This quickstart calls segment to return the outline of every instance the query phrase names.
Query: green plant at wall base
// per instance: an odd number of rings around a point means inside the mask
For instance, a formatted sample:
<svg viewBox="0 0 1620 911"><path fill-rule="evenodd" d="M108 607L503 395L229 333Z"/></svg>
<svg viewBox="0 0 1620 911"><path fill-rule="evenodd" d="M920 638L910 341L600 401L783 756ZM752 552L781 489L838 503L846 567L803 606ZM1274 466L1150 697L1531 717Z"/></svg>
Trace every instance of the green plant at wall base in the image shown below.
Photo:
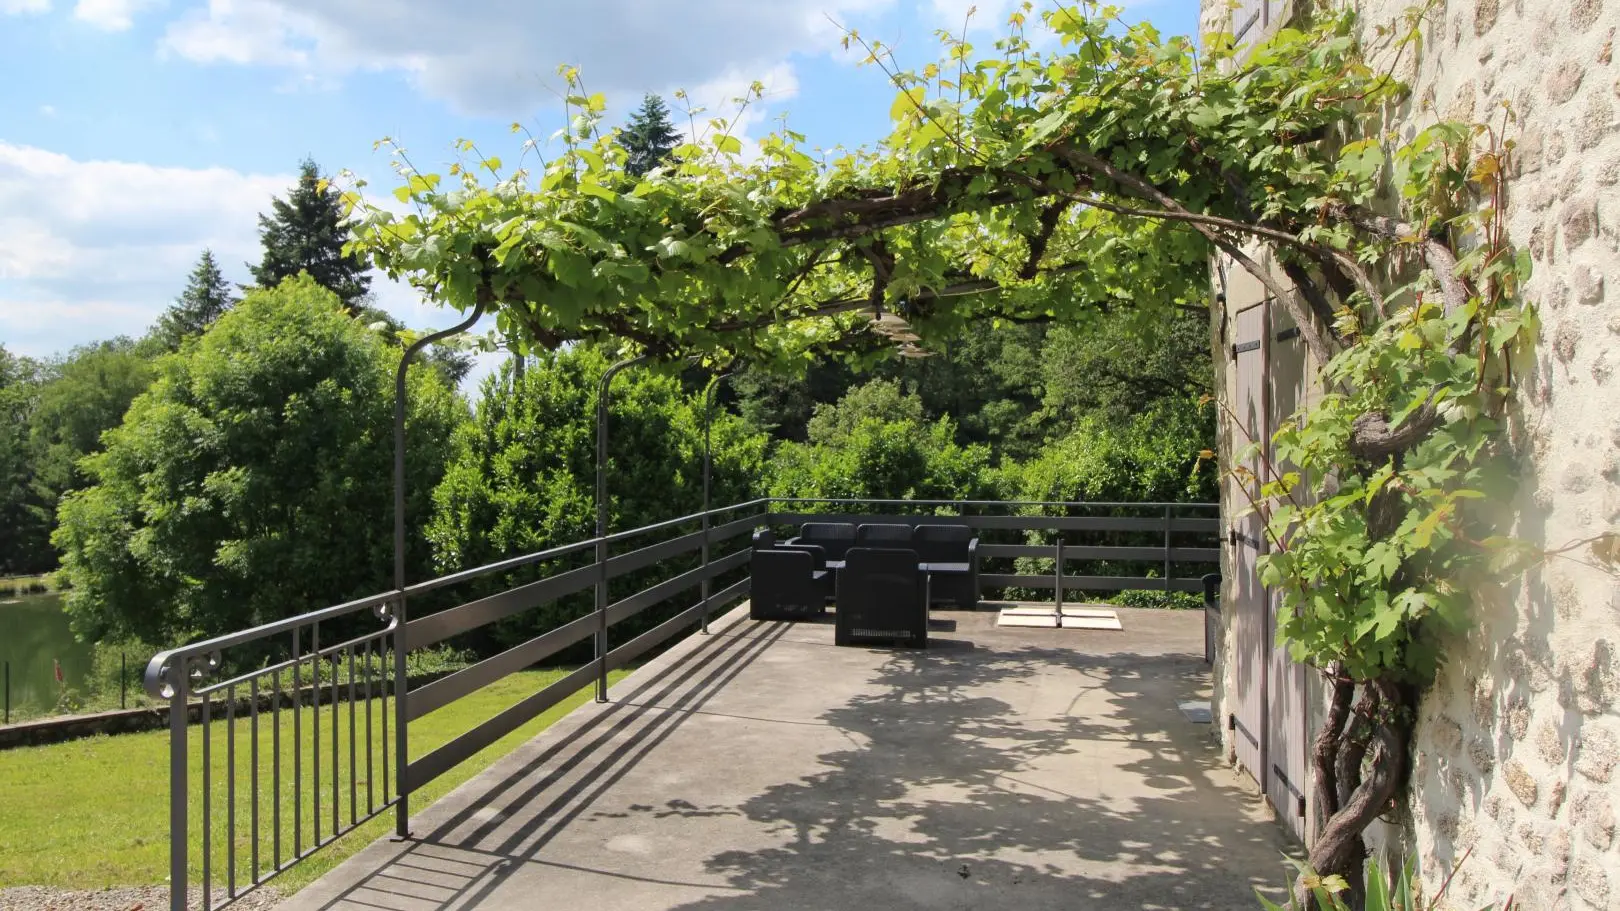
<svg viewBox="0 0 1620 911"><path fill-rule="evenodd" d="M874 149L812 155L805 137L787 130L762 138L748 159L730 121L716 118L646 175L628 175L624 145L601 127L606 103L565 66L571 121L552 150L531 139L515 171L466 142L448 176L419 172L397 147L398 199L416 208L403 218L351 191L345 198L359 218L355 248L449 307L489 309L517 351L594 341L669 360L742 361L792 372L827 351L858 365L891 355L925 356L931 343L1003 321L1093 325L1096 314L1134 311L1146 320L1205 303L1212 253L1248 272L1289 315L1316 364L1329 364L1327 394L1277 446L1288 465L1243 478L1286 556L1265 569L1300 610L1283 639L1332 681L1333 709L1311 756L1314 804L1323 818L1308 861L1325 876L1342 876L1356 906L1365 858L1362 834L1403 782L1414 689L1433 664L1433 620L1461 616L1472 573L1490 571L1488 521L1471 509L1502 446L1510 355L1535 335L1534 313L1520 304L1525 265L1508 248L1500 213L1506 144L1467 125L1441 124L1405 140L1371 135L1380 118L1405 102L1403 86L1367 63L1366 33L1396 58L1422 52L1423 9L1395 29L1361 28L1351 12L1327 12L1243 50L1227 35L1207 36L1203 47L1119 20L1117 10L1086 1L1041 13L1056 43L1038 50L1024 34L1031 6L1018 8L991 54L943 34L944 59L915 73L902 70L884 45L845 34L893 84L892 133Z"/></svg>
<svg viewBox="0 0 1620 911"><path fill-rule="evenodd" d="M1398 871L1387 878L1376 859L1368 861L1362 908L1366 911L1437 911L1449 890L1450 878L1441 883L1433 896L1425 896L1414 862L1405 860ZM1288 857L1287 862L1294 872L1296 882L1303 885L1307 896L1291 895L1285 906L1258 895L1262 911L1351 911L1352 906L1347 901L1350 891L1348 882L1339 875L1319 876L1306 864ZM1481 907L1477 911L1511 911L1513 903L1511 898L1499 910L1494 904Z"/></svg>

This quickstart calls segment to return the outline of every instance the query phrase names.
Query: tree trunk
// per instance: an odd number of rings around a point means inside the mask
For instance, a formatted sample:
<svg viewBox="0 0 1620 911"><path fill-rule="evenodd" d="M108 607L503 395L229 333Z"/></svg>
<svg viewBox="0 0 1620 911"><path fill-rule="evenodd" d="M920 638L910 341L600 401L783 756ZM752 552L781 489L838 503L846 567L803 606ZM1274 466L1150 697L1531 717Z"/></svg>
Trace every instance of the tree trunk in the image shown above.
<svg viewBox="0 0 1620 911"><path fill-rule="evenodd" d="M1341 896L1349 907L1358 911L1365 903L1364 865L1368 854L1361 833L1387 809L1406 778L1413 715L1400 685L1383 678L1360 683L1360 695L1351 711L1351 695L1358 687L1353 681L1335 677L1328 716L1315 741L1311 757L1317 803L1323 822L1307 855L1308 868L1316 877L1342 876L1350 889ZM1295 881L1295 896L1303 908L1311 908L1311 895L1304 875Z"/></svg>

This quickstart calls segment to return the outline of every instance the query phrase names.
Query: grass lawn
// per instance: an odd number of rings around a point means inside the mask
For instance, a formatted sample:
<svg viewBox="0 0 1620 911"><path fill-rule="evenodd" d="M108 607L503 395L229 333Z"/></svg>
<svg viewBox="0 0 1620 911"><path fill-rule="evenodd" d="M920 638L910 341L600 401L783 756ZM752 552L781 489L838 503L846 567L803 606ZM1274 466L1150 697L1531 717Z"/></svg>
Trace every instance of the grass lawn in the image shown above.
<svg viewBox="0 0 1620 911"><path fill-rule="evenodd" d="M0 751L0 886L35 885L81 888L162 883L168 879L168 732L161 731L86 739L57 745ZM260 720L260 867L268 866L273 836L273 808L280 803L283 859L292 851L292 808L297 805L305 851L313 841L315 798L312 779L314 710L301 709L303 788L292 792L293 737L289 710L282 713L282 780L279 794L270 786L268 758L273 740L267 714ZM349 777L348 705L341 705L335 724L329 707L321 710L322 749L321 838L329 837L332 807L331 748L335 731L339 751L338 808L343 825L350 819L350 795L355 793L359 816L365 816L367 787L383 793L381 704L372 700L373 764L368 775L365 757L365 699L356 704L356 775ZM567 673L561 670L523 671L411 723L410 748L414 760ZM584 689L412 795L412 811L419 811L591 697ZM276 879L273 886L286 894L297 890L367 844L392 831L392 811L359 827ZM223 720L209 725L211 776L213 884L222 887L227 843L226 792L230 779ZM248 765L250 733L247 717L236 719L237 882L245 882L251 860L249 830L253 775ZM192 840L189 854L193 885L201 872L201 796L199 782L204 726L193 725L190 739Z"/></svg>

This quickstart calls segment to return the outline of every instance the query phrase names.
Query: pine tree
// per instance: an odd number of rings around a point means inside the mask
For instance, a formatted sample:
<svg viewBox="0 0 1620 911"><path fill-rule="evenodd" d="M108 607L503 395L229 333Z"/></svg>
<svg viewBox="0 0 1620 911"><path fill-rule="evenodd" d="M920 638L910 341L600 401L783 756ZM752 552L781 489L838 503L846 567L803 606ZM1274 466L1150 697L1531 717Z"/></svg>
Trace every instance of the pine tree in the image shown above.
<svg viewBox="0 0 1620 911"><path fill-rule="evenodd" d="M618 139L628 153L625 169L631 175L639 177L661 164L678 144L679 136L670 118L670 112L665 102L657 95L647 94L641 106L631 116Z"/></svg>
<svg viewBox="0 0 1620 911"><path fill-rule="evenodd" d="M187 286L182 293L160 318L152 333L154 339L168 350L177 350L185 338L202 334L213 322L237 302L237 298L232 294L231 283L225 280L210 249L204 249L188 280Z"/></svg>
<svg viewBox="0 0 1620 911"><path fill-rule="evenodd" d="M321 285L335 293L350 312L356 312L370 284L367 264L359 256L343 254L342 249L350 234L352 224L343 220L340 195L334 187L320 187L321 176L315 162L307 158L302 162L299 183L291 189L287 199L273 199L273 214L259 216L261 242L264 248L263 262L257 266L249 265L256 284L262 288L273 288L285 279L305 270Z"/></svg>

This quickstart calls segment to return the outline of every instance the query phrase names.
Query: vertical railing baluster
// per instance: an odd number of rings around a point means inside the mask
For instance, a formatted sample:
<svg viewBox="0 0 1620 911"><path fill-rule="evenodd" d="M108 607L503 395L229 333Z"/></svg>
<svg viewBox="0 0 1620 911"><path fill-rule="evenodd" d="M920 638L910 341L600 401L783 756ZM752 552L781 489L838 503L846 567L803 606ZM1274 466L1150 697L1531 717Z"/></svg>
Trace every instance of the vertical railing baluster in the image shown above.
<svg viewBox="0 0 1620 911"><path fill-rule="evenodd" d="M382 783L383 797L385 801L389 799L390 777L390 755L392 751L389 738L390 704L391 699L397 706L397 698L393 692L394 686L392 673L382 675L381 733L382 745L381 753ZM393 653L399 649L399 632L397 626L391 638L392 650L384 649L384 661L388 661L388 668L392 671L393 665ZM393 792L398 799L403 793L402 788L396 787ZM403 773L398 771L396 762L395 778L403 778ZM396 826L403 826L403 820L396 820ZM405 833L396 831L397 836ZM403 760L403 752L399 756Z"/></svg>
<svg viewBox="0 0 1620 911"><path fill-rule="evenodd" d="M225 690L225 897L237 899L237 684L230 684Z"/></svg>
<svg viewBox="0 0 1620 911"><path fill-rule="evenodd" d="M1058 613L1058 626L1062 626L1062 610L1064 599L1064 544L1063 531L1061 527L1057 529L1057 538L1055 550L1055 607Z"/></svg>
<svg viewBox="0 0 1620 911"><path fill-rule="evenodd" d="M594 598L596 618L596 629L594 635L594 644L597 673L595 691L595 702L607 703L608 695L607 670L608 638L607 608L609 599L607 562L608 556L608 546L603 532L599 530L595 551L597 575L594 591Z"/></svg>
<svg viewBox="0 0 1620 911"><path fill-rule="evenodd" d="M170 911L187 911L189 814L188 770L189 659L181 658L167 669L171 692L170 703Z"/></svg>
<svg viewBox="0 0 1620 911"><path fill-rule="evenodd" d="M301 735L302 705L301 645L302 631L296 628L293 633L291 672L292 676L291 685L293 729L293 778L292 801L293 852L292 857L295 861L302 856L302 773L303 739Z"/></svg>
<svg viewBox="0 0 1620 911"><path fill-rule="evenodd" d="M393 697L395 716L394 746L395 758L394 769L397 799L395 832L397 839L409 838L409 796L412 785L408 769L407 716L408 690L406 652L409 646L406 622L407 612L407 599L401 587L395 606L393 641Z"/></svg>
<svg viewBox="0 0 1620 911"><path fill-rule="evenodd" d="M202 697L201 724L202 734L202 828L203 832L202 847L202 903L203 911L211 909L211 879L212 821L211 781L212 777L211 756L211 692L203 692Z"/></svg>
<svg viewBox="0 0 1620 911"><path fill-rule="evenodd" d="M320 832L321 820L320 740L321 726L320 701L320 650L319 623L315 621L312 625L311 665L312 677L311 695L312 715L312 751L311 755L312 795L312 815L313 837L311 851L322 845Z"/></svg>
<svg viewBox="0 0 1620 911"><path fill-rule="evenodd" d="M367 640L364 663L365 677L366 771L368 817L375 812L374 792L373 745L373 701L374 697L372 664L377 652L376 646L378 639Z"/></svg>
<svg viewBox="0 0 1620 911"><path fill-rule="evenodd" d="M235 898L236 816L235 796L236 772L235 730L236 710L235 683L226 688L226 708L227 800L226 854L227 868L227 897Z"/></svg>
<svg viewBox="0 0 1620 911"><path fill-rule="evenodd" d="M349 770L351 826L358 824L357 801L356 756L357 745L356 726L356 711L355 700L356 696L355 677L356 664L355 659L354 646L347 647L349 679L348 684L349 712Z"/></svg>
<svg viewBox="0 0 1620 911"><path fill-rule="evenodd" d="M1163 566L1164 580L1163 587L1166 592L1171 591L1172 559L1172 529L1173 519L1172 514L1173 506L1167 504L1164 510L1163 533Z"/></svg>
<svg viewBox="0 0 1620 911"><path fill-rule="evenodd" d="M341 661L338 654L334 653L331 657L330 682L330 701L332 732L331 743L332 772L331 777L332 799L332 837L336 838L341 832L341 823L340 720L340 704L339 673L341 669Z"/></svg>
<svg viewBox="0 0 1620 911"><path fill-rule="evenodd" d="M273 849L271 869L278 869L281 864L281 811L282 793L280 773L281 761L281 722L282 692L279 668L274 671L273 679L274 705L272 729L272 792L274 796L272 805Z"/></svg>
<svg viewBox="0 0 1620 911"><path fill-rule="evenodd" d="M251 852L251 881L255 886L260 882L259 831L260 783L259 740L259 701L257 688L259 677L256 673L251 678L250 686L251 758L251 789L252 807L250 816Z"/></svg>

